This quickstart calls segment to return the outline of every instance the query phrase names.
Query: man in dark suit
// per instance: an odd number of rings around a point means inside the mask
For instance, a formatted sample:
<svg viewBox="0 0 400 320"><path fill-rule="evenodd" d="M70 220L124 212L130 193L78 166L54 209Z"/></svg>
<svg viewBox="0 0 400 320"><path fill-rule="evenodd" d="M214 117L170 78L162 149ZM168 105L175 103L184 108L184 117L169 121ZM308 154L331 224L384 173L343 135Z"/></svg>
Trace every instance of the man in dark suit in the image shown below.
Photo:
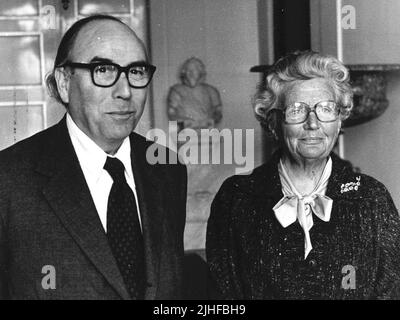
<svg viewBox="0 0 400 320"><path fill-rule="evenodd" d="M75 23L65 34L60 44L53 70L47 80L53 95L66 106L66 116L56 125L12 146L0 153L0 299L182 299L183 238L186 206L186 168L180 164L162 164L150 165L146 159L146 150L151 143L132 132L141 117L145 103L148 85L155 70L149 63L143 43L129 27L116 18L99 15L85 18Z"/></svg>

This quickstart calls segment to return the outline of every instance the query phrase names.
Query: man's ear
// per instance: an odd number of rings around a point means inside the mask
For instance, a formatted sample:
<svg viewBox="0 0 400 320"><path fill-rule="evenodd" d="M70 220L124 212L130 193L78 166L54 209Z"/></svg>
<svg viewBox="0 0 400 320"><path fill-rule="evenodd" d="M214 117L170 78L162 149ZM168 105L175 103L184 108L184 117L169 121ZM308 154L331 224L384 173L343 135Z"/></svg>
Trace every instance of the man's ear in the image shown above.
<svg viewBox="0 0 400 320"><path fill-rule="evenodd" d="M56 68L55 71L55 78L57 86L58 91L61 99L65 104L69 104L69 90L70 78L71 74L64 68Z"/></svg>

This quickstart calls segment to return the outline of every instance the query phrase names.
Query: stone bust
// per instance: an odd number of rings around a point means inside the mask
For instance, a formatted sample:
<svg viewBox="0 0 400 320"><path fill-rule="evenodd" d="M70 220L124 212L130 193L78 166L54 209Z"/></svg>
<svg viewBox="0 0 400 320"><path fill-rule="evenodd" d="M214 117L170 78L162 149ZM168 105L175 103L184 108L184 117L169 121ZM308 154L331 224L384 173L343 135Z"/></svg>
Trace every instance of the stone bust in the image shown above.
<svg viewBox="0 0 400 320"><path fill-rule="evenodd" d="M170 88L167 100L168 110L168 116L170 121L177 121L179 129L190 128L196 129L207 128L212 128L218 125L222 118L222 105L219 92L216 88L206 83L205 82L206 71L205 66L200 59L193 57L186 60L183 64L180 71L180 78L182 83L174 85Z"/></svg>

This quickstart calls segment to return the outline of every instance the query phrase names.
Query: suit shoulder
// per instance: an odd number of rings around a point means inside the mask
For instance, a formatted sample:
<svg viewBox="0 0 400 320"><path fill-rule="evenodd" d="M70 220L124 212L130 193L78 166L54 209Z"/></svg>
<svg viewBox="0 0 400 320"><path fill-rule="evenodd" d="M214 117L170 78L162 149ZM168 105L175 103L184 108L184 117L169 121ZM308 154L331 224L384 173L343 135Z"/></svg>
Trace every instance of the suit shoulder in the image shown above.
<svg viewBox="0 0 400 320"><path fill-rule="evenodd" d="M44 146L46 146L49 140L52 139L54 132L54 126L44 130L37 133L32 136L18 142L8 147L0 152L0 168L7 168L8 165L13 165L23 162L29 162L30 159L40 153Z"/></svg>
<svg viewBox="0 0 400 320"><path fill-rule="evenodd" d="M138 133L134 132L130 135L130 137L131 139L134 147L140 146L145 147L147 147L154 143L154 141L150 140Z"/></svg>
<svg viewBox="0 0 400 320"><path fill-rule="evenodd" d="M151 139L149 139L137 133L133 133L131 134L132 144L133 148L138 149L146 149L146 150L150 147L160 150L162 152L166 152L167 156L170 153L175 154L177 154L176 153L167 147L160 144Z"/></svg>
<svg viewBox="0 0 400 320"><path fill-rule="evenodd" d="M137 133L131 133L132 142L132 146L134 149L138 149L145 153L146 160L149 164L154 165L160 168L177 168L177 170L186 170L186 165L182 164L178 159L177 153L167 147L160 144ZM159 159L161 161L155 161Z"/></svg>

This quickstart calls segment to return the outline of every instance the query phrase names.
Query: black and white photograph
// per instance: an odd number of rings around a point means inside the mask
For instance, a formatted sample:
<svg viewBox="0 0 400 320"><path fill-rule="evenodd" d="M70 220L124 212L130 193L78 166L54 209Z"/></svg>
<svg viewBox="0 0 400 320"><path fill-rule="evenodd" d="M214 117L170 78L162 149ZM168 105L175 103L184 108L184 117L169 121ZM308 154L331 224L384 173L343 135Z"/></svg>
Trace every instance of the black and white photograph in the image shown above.
<svg viewBox="0 0 400 320"><path fill-rule="evenodd" d="M252 301L311 300L400 300L400 67L400 0L0 0L0 300L150 300L143 318L253 318Z"/></svg>

